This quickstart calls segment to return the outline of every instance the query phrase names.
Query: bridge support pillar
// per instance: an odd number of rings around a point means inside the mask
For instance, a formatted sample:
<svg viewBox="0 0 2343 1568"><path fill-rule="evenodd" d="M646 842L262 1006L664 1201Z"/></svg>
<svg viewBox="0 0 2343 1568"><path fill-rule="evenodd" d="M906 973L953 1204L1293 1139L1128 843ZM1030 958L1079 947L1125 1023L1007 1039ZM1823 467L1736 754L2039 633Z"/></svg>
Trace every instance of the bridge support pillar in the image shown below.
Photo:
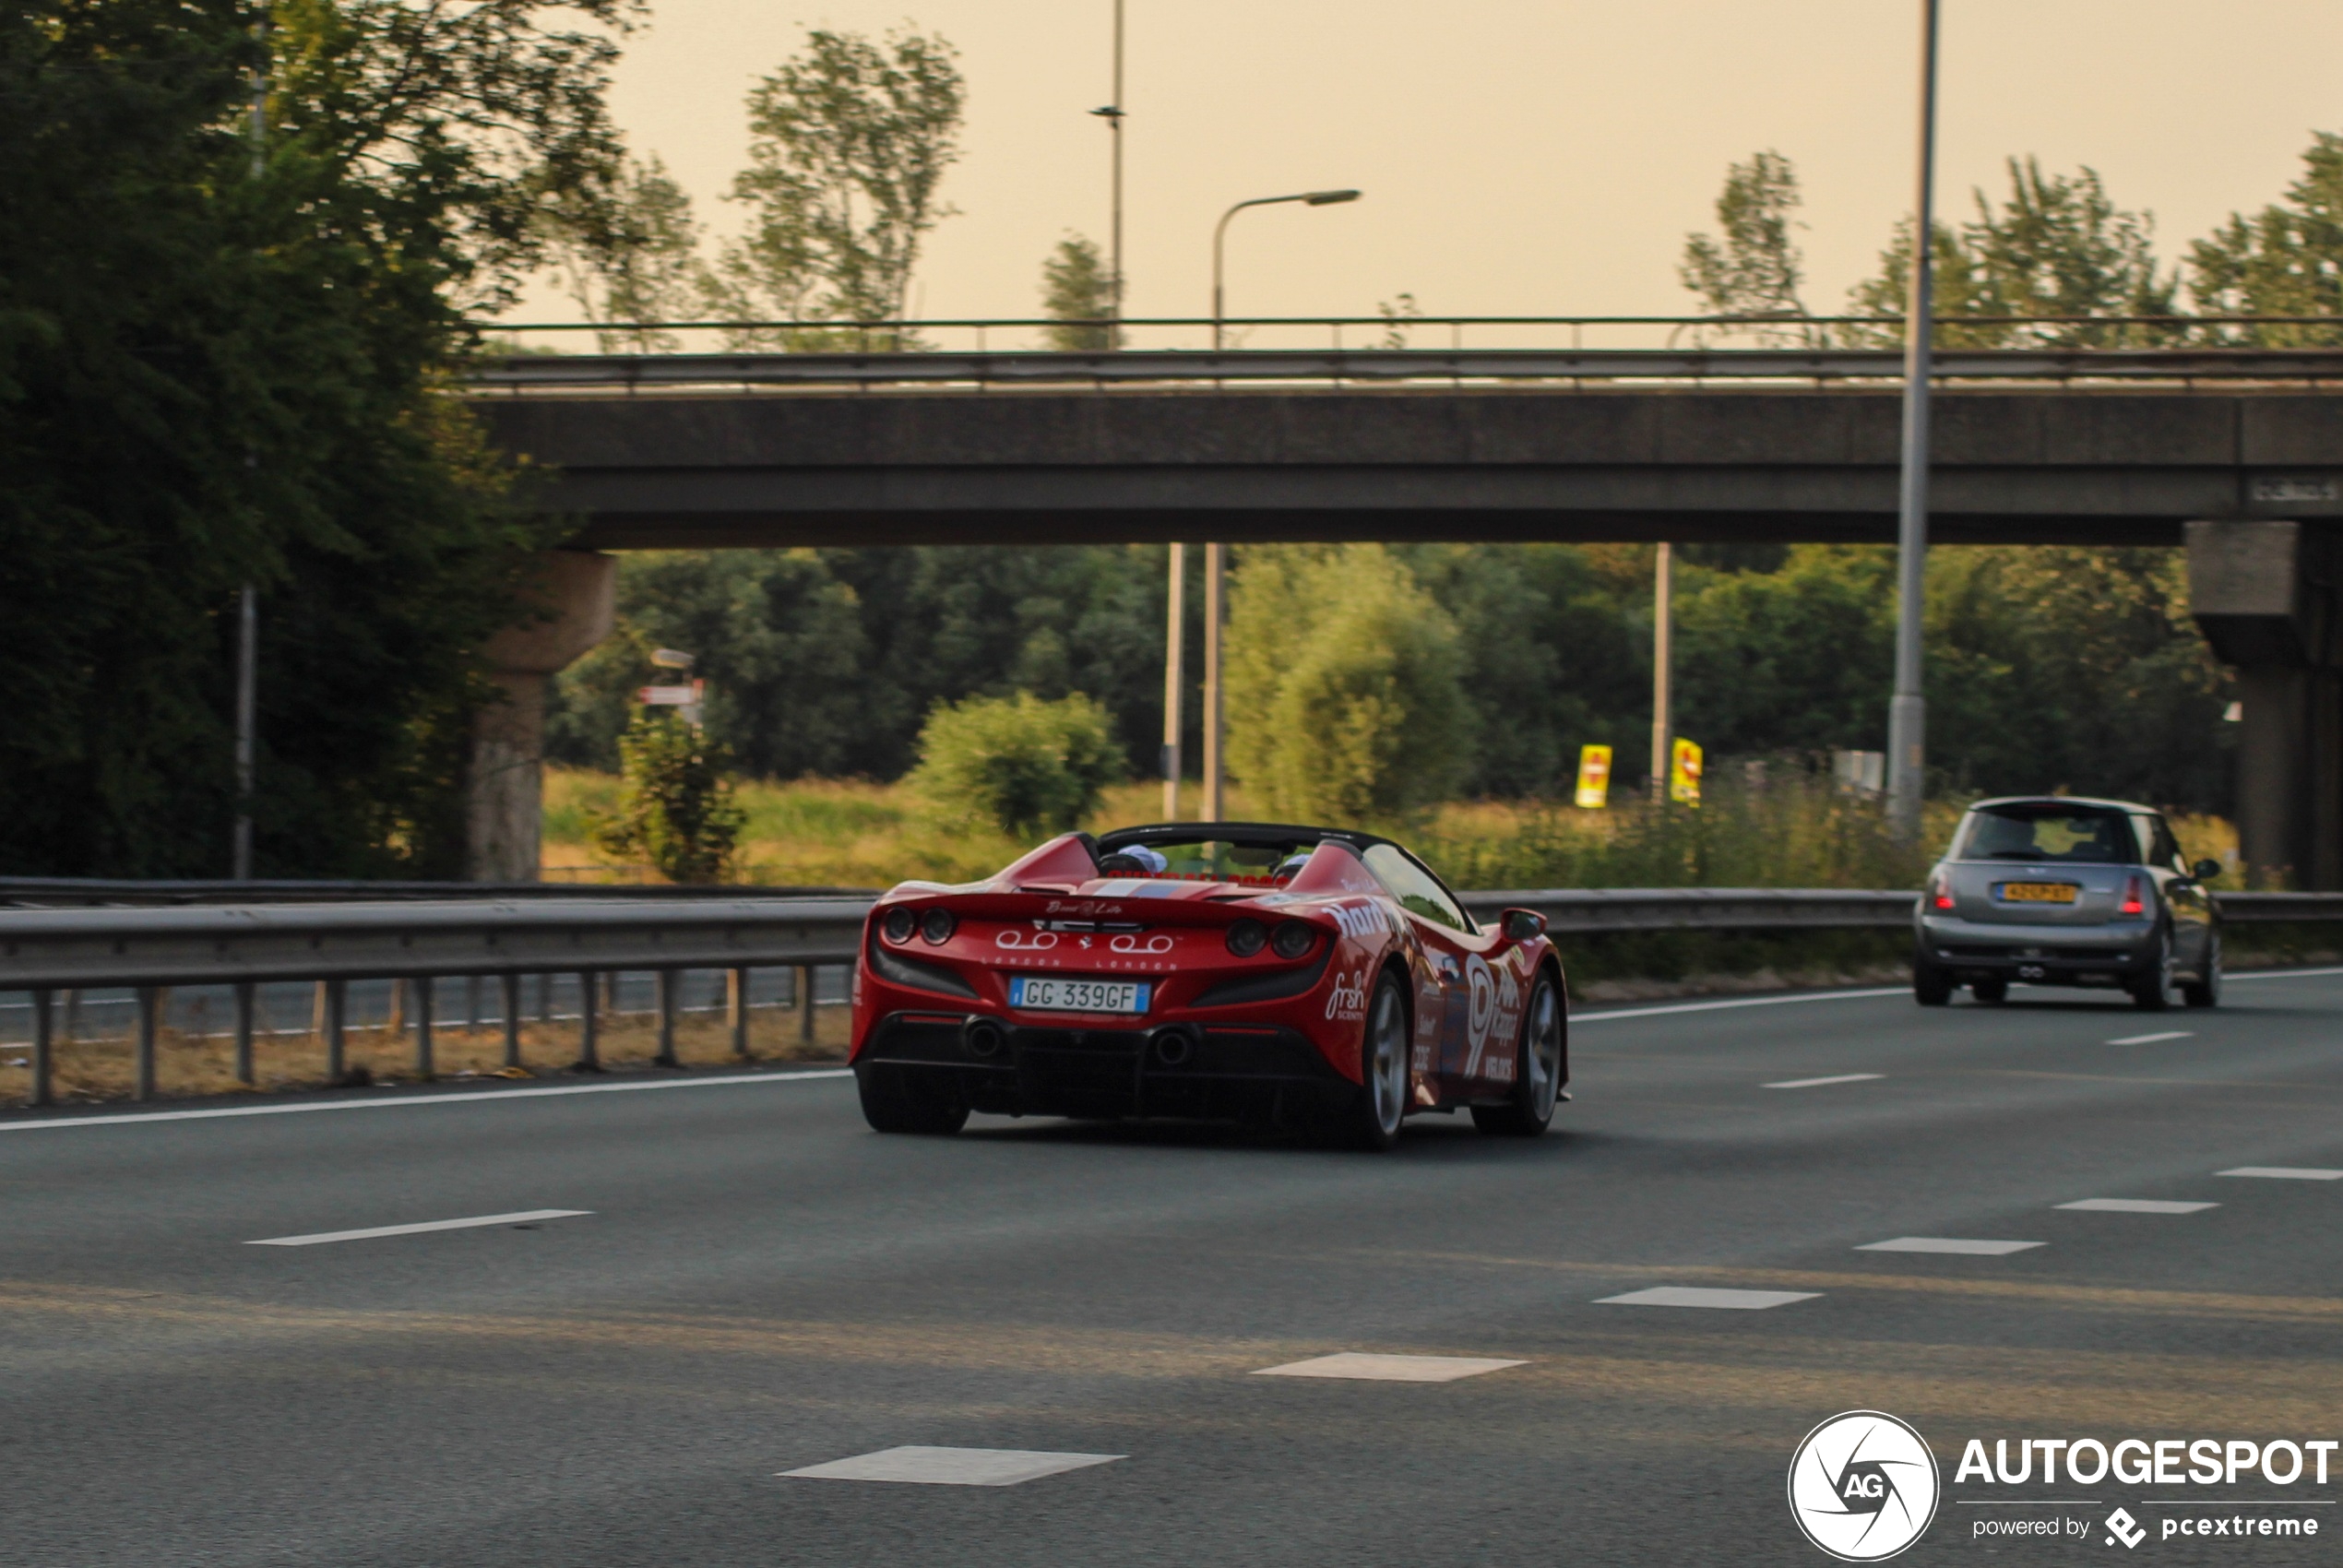
<svg viewBox="0 0 2343 1568"><path fill-rule="evenodd" d="M484 708L476 719L468 785L467 819L467 875L473 881L529 882L538 880L541 856L542 750L547 687L550 678L607 636L614 625L615 556L565 549L541 556L524 619L495 635L482 651L501 697Z"/></svg>
<svg viewBox="0 0 2343 1568"><path fill-rule="evenodd" d="M2339 647L2336 568L2343 559L2333 536L2293 520L2194 520L2185 524L2192 612L2218 656L2235 668L2243 719L2237 760L2236 808L2242 861L2259 877L2313 890L2343 889L2343 647Z"/></svg>

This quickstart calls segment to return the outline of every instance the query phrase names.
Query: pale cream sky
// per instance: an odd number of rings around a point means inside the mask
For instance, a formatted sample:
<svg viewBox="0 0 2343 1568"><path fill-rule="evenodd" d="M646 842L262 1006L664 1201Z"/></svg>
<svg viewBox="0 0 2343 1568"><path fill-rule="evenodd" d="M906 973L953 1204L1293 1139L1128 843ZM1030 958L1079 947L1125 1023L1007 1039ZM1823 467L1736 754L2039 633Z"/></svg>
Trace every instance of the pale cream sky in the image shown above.
<svg viewBox="0 0 2343 1568"><path fill-rule="evenodd" d="M1805 184L1810 308L1835 311L1909 200L1918 0L1128 0L1126 255L1132 315L1204 315L1208 307L1210 226L1240 197L1338 184L1364 189L1359 205L1249 212L1231 231L1231 314L1371 314L1378 301L1409 290L1428 314L1659 314L1692 308L1674 274L1686 231L1706 226L1726 162L1770 146L1793 159ZM2259 207L2290 182L2313 127L2343 129L2343 6L2325 0L1945 0L1940 213L1965 208L1970 185L2000 191L2005 155L2036 152L2051 169L2096 166L2119 204L2152 209L2167 259L2233 208ZM946 184L957 215L932 234L915 282L915 315L1005 316L1034 313L1041 259L1068 229L1106 236L1109 137L1088 111L1108 101L1111 0L660 0L619 69L614 108L636 152L661 154L719 232L737 225L737 208L719 199L744 155L743 94L815 25L878 32L908 19L957 45L970 88L964 155ZM547 292L528 307L539 318L575 315Z"/></svg>

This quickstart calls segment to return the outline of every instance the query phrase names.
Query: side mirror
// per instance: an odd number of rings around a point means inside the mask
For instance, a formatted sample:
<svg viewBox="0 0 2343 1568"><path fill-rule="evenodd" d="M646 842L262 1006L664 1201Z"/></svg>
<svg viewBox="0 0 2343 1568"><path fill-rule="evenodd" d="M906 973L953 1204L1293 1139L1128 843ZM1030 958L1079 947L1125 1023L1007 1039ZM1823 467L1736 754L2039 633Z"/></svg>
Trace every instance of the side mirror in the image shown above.
<svg viewBox="0 0 2343 1568"><path fill-rule="evenodd" d="M1507 939L1516 942L1527 942L1542 934L1547 930L1547 922L1544 917L1537 911L1525 909L1508 909L1501 914L1502 930Z"/></svg>
<svg viewBox="0 0 2343 1568"><path fill-rule="evenodd" d="M2197 880L2207 880L2218 877L2223 868L2221 862L2213 859L2205 859L2195 861L2192 868L2192 873Z"/></svg>

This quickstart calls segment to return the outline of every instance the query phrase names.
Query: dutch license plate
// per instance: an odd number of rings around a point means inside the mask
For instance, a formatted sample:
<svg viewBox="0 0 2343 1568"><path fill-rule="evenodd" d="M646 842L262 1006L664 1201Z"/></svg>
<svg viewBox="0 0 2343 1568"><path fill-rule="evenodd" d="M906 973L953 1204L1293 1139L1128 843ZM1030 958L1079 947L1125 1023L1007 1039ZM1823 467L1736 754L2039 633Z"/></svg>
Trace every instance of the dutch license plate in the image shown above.
<svg viewBox="0 0 2343 1568"><path fill-rule="evenodd" d="M2077 885L2056 883L2008 883L2002 885L2001 896L2004 901L2054 904L2072 904L2076 901L2079 891Z"/></svg>
<svg viewBox="0 0 2343 1568"><path fill-rule="evenodd" d="M1020 976L1010 980L1010 1006L1023 1010L1051 1010L1092 1013L1144 1014L1148 1009L1152 982L1120 981Z"/></svg>

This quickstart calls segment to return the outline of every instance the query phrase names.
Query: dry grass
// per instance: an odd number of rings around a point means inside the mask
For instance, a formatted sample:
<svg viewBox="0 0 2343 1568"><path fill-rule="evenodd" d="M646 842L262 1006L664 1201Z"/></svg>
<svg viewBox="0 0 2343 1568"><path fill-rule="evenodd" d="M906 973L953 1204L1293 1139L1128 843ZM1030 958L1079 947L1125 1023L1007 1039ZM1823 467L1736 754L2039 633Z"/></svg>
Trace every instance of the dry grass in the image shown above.
<svg viewBox="0 0 2343 1568"><path fill-rule="evenodd" d="M256 1039L253 1089L235 1081L232 1039L163 1029L157 1040L158 1094L169 1098L301 1090L328 1087L324 1041L312 1035L277 1035ZM524 1025L521 1069L505 1070L501 1027L469 1029L443 1025L434 1031L434 1077L442 1080L493 1076L541 1077L565 1073L579 1057L579 1030L575 1021ZM126 1037L59 1041L52 1068L58 1099L89 1101L128 1099L134 1087L134 1045ZM801 1042L797 1014L787 1009L759 1008L752 1013L749 1064L841 1060L848 1042L850 1009L827 1004L815 1009L815 1039ZM371 1028L346 1032L347 1082L419 1083L412 1034ZM646 1015L605 1016L597 1038L600 1061L612 1072L648 1069L657 1046L656 1021ZM681 1015L676 1028L676 1054L683 1066L701 1069L743 1065L731 1052L730 1026L721 1013ZM22 1102L30 1087L23 1048L16 1048L0 1063L0 1103Z"/></svg>

